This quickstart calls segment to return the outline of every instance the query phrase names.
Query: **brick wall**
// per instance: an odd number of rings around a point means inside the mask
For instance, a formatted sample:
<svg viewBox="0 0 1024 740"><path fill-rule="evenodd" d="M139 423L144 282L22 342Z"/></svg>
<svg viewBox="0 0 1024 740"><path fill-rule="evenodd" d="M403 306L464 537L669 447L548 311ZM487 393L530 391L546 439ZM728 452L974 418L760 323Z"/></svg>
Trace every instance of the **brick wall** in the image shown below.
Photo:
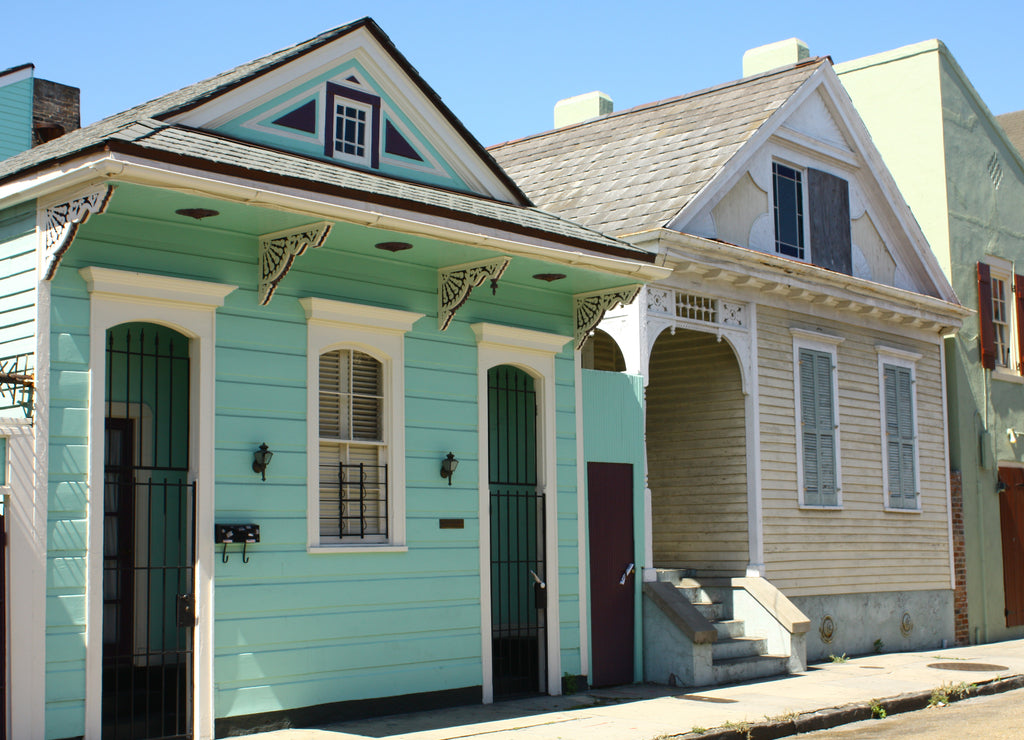
<svg viewBox="0 0 1024 740"><path fill-rule="evenodd" d="M969 630L966 571L965 534L963 516L963 501L962 478L960 471L951 471L950 477L951 487L951 509L955 582L954 595L954 637L957 645L969 644Z"/></svg>
<svg viewBox="0 0 1024 740"><path fill-rule="evenodd" d="M36 146L80 127L80 89L36 78L34 82L33 117L33 140L32 145ZM61 128L55 130L54 125Z"/></svg>

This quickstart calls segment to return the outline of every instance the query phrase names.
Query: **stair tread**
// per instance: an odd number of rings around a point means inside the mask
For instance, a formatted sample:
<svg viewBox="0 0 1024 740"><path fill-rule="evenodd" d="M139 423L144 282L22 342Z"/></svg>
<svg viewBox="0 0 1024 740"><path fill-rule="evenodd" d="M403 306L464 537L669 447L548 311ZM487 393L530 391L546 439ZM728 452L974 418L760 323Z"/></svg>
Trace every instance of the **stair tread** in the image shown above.
<svg viewBox="0 0 1024 740"><path fill-rule="evenodd" d="M712 665L717 666L774 661L788 661L790 656L765 654L765 655L744 656L731 658L717 659L713 660Z"/></svg>

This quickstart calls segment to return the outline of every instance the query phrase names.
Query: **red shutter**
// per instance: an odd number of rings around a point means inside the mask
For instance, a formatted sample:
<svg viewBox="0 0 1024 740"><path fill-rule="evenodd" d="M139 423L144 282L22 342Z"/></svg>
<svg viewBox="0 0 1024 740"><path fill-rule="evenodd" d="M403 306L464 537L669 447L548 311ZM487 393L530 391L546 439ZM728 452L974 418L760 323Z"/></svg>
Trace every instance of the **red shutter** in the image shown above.
<svg viewBox="0 0 1024 740"><path fill-rule="evenodd" d="M992 318L992 286L989 266L980 261L977 265L979 308L979 331L981 358L982 366L987 369L994 369L996 360L993 322Z"/></svg>
<svg viewBox="0 0 1024 740"><path fill-rule="evenodd" d="M1024 276L1017 274L1014 277L1015 310L1014 321L1016 326L1017 336L1018 362L1017 372L1024 375Z"/></svg>

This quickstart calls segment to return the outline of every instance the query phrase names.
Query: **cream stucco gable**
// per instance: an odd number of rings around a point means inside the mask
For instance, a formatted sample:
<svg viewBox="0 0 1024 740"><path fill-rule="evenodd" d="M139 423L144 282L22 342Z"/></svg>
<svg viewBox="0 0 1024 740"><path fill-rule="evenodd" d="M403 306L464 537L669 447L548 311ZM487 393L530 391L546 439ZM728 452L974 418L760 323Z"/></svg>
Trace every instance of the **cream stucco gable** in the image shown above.
<svg viewBox="0 0 1024 740"><path fill-rule="evenodd" d="M815 214L814 177L832 189L846 190L841 200L849 215L849 240L846 270L854 277L949 300L956 300L920 229L830 66L825 64L806 81L668 225L669 229L729 243L770 254L777 254L773 167L780 165L797 173L805 253L795 259L836 269L835 265L817 258L827 250L825 237L812 235L811 222Z"/></svg>

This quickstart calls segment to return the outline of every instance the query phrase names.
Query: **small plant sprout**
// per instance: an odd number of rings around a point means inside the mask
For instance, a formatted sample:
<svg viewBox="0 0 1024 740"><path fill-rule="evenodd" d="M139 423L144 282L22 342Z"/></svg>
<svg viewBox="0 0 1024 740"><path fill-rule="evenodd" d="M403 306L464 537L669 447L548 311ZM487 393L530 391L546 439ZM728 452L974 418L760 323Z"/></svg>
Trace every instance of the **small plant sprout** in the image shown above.
<svg viewBox="0 0 1024 740"><path fill-rule="evenodd" d="M832 654L828 655L830 662L837 664L842 663L847 663L848 659L847 655L844 653L838 656Z"/></svg>
<svg viewBox="0 0 1024 740"><path fill-rule="evenodd" d="M884 650L885 646L884 642L880 637L874 641L873 645L873 649L876 654L881 654Z"/></svg>
<svg viewBox="0 0 1024 740"><path fill-rule="evenodd" d="M872 699L869 704L873 720L874 719L885 719L887 716L886 708L876 699Z"/></svg>

